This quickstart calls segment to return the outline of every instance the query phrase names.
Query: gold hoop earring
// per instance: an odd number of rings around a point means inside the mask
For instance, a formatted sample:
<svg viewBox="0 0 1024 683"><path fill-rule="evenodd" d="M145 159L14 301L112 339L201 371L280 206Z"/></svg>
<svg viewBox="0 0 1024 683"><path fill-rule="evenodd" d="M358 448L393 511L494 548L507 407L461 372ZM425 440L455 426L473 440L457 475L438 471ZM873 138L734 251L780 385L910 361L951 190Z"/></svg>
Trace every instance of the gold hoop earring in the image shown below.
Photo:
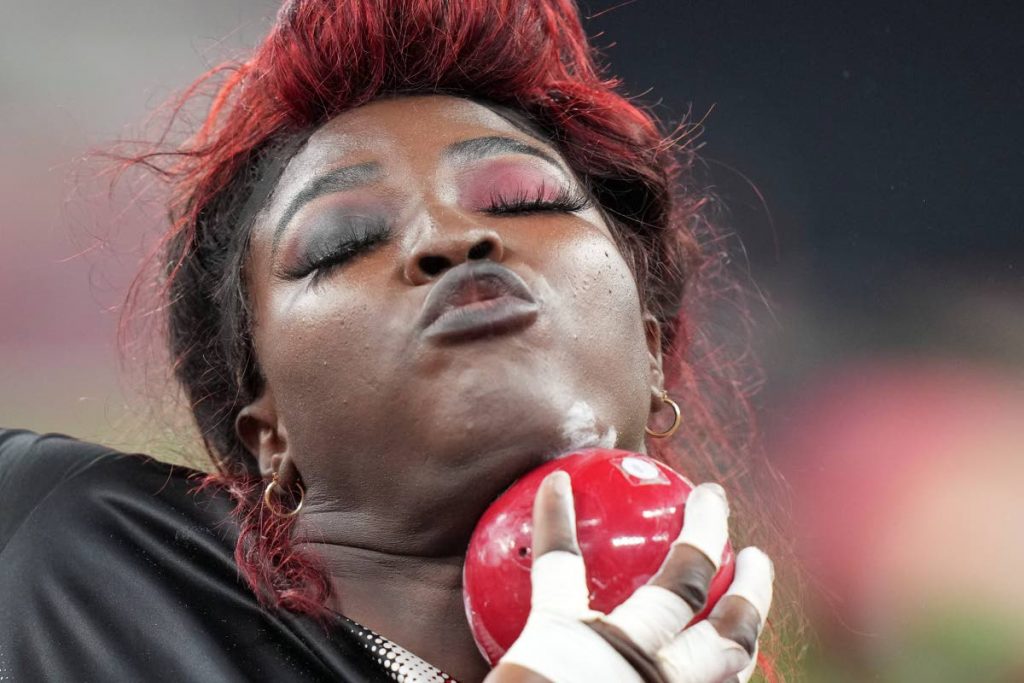
<svg viewBox="0 0 1024 683"><path fill-rule="evenodd" d="M681 411L679 405L669 397L666 391L662 389L661 396L662 403L667 403L672 408L674 415L673 423L667 430L660 432L656 432L645 426L645 430L647 434L654 438L666 438L672 436L678 429L681 425Z"/></svg>
<svg viewBox="0 0 1024 683"><path fill-rule="evenodd" d="M268 484L263 495L263 500L266 507L276 516L284 518L291 518L298 514L302 508L304 503L304 488L299 484L295 484L299 492L299 502L293 510L286 512L282 512L280 508L272 502L272 494L275 488L279 486L278 474L275 472L272 479Z"/></svg>

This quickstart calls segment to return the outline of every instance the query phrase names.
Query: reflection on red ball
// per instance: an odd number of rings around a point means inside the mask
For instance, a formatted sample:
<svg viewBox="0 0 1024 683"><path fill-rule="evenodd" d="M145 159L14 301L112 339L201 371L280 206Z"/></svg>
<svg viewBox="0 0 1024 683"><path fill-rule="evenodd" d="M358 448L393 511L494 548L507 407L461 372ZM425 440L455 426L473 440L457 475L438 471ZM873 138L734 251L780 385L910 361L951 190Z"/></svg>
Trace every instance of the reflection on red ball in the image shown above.
<svg viewBox="0 0 1024 683"><path fill-rule="evenodd" d="M520 634L529 613L532 522L532 509L536 491L545 476L556 469L566 471L572 479L579 542L586 565L591 607L607 614L655 574L682 528L685 502L693 486L680 474L647 456L620 450L595 448L582 450L551 461L522 477L491 505L480 519L470 541L463 573L464 599L467 615L477 646L493 667ZM702 620L734 580L734 557L728 543L722 555L721 567L710 585L708 604L692 621Z"/></svg>

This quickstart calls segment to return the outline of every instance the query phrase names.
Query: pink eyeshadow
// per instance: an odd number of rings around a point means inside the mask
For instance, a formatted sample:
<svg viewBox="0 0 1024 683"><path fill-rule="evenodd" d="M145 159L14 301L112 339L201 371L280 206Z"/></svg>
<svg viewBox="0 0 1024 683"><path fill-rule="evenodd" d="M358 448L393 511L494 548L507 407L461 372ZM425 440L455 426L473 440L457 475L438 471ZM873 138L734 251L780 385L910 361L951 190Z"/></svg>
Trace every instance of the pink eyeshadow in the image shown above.
<svg viewBox="0 0 1024 683"><path fill-rule="evenodd" d="M521 195L531 199L537 198L542 186L545 191L540 199L549 200L556 196L564 181L551 171L520 160L509 160L493 162L479 166L465 174L459 190L460 203L473 210L482 210L491 205L493 198L500 197L510 201Z"/></svg>

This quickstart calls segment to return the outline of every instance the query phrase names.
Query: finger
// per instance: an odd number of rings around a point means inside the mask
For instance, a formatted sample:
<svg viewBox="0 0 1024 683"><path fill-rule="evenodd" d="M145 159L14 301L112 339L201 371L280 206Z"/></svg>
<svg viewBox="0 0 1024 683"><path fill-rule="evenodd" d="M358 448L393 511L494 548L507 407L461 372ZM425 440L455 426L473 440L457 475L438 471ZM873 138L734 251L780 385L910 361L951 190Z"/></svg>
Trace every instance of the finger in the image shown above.
<svg viewBox="0 0 1024 683"><path fill-rule="evenodd" d="M748 665L735 676L735 683L747 683L752 677L757 667L758 661L758 648L756 645ZM732 680L726 682L729 683L733 683Z"/></svg>
<svg viewBox="0 0 1024 683"><path fill-rule="evenodd" d="M585 568L576 537L575 513L570 479L567 473L559 471L546 476L538 490L533 507L533 559L531 571L531 604L534 611L542 612L576 618L589 614L589 602Z"/></svg>
<svg viewBox="0 0 1024 683"><path fill-rule="evenodd" d="M736 575L729 589L707 618L722 636L739 644L751 655L751 662L735 676L737 683L746 683L752 677L757 665L758 639L766 621L773 595L774 569L769 557L757 548L749 547L742 550L736 557Z"/></svg>
<svg viewBox="0 0 1024 683"><path fill-rule="evenodd" d="M670 683L720 683L744 670L750 663L751 655L739 644L722 636L709 621L705 620L698 623L684 631L658 653L657 657L662 671Z"/></svg>
<svg viewBox="0 0 1024 683"><path fill-rule="evenodd" d="M718 569L728 536L728 523L729 509L724 490L718 484L708 483L693 488L686 502L684 523L679 536L673 543L663 564L650 583L671 591L683 599L696 614L706 605L708 586ZM688 619L677 627L685 626Z"/></svg>
<svg viewBox="0 0 1024 683"><path fill-rule="evenodd" d="M756 670L758 662L758 649L756 646L754 652L747 666L741 671L735 675L729 677L720 683L748 683Z"/></svg>
<svg viewBox="0 0 1024 683"><path fill-rule="evenodd" d="M728 506L723 488L716 484L704 484L693 489L686 502L684 525L679 537L673 544L661 568L648 584L639 589L604 620L623 630L646 654L653 655L670 641L706 604L710 583L719 565L710 558L721 558L727 538Z"/></svg>
<svg viewBox="0 0 1024 683"><path fill-rule="evenodd" d="M729 588L711 612L707 619L721 636L737 643L753 657L757 647L757 641L766 620L772 599L774 574L774 567L766 554L756 547L747 547L737 554L735 576Z"/></svg>
<svg viewBox="0 0 1024 683"><path fill-rule="evenodd" d="M742 647L744 651L752 656L757 644L757 640L760 632L760 616L751 603L744 599L736 596L724 596L713 609L707 620L721 636L736 643Z"/></svg>
<svg viewBox="0 0 1024 683"><path fill-rule="evenodd" d="M745 600L755 609L759 619L758 629L762 628L767 619L773 596L773 584L775 576L773 564L766 554L756 547L746 547L737 554L735 565L735 577L722 599L734 596Z"/></svg>
<svg viewBox="0 0 1024 683"><path fill-rule="evenodd" d="M712 611L707 620L689 628L659 652L659 661L673 683L688 683L700 681L720 681L734 675L740 683L750 679L756 664L757 641L770 607L774 572L770 559L759 549L751 547L743 550L736 556L736 575L729 589Z"/></svg>
<svg viewBox="0 0 1024 683"><path fill-rule="evenodd" d="M694 611L690 605L675 593L663 587L648 584L639 588L629 598L600 620L619 628L644 654L653 656L675 636L693 617Z"/></svg>
<svg viewBox="0 0 1024 683"><path fill-rule="evenodd" d="M720 485L713 483L704 483L693 489L687 499L685 506L684 524L679 537L674 544L691 546L702 552L712 564L717 573L728 537L728 526L729 508L725 491Z"/></svg>
<svg viewBox="0 0 1024 683"><path fill-rule="evenodd" d="M554 550L562 550L579 555L580 551L576 534L575 511L570 477L565 471L556 471L546 476L539 487L534 501L533 514L533 555L535 559Z"/></svg>

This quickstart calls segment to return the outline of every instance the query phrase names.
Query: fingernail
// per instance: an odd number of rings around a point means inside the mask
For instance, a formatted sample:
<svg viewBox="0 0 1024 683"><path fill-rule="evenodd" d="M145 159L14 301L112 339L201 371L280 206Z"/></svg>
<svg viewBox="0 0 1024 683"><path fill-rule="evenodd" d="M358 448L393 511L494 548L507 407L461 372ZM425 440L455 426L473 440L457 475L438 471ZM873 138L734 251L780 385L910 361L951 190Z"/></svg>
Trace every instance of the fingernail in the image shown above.
<svg viewBox="0 0 1024 683"><path fill-rule="evenodd" d="M568 497L571 493L571 483L570 476L565 471L556 471L551 476L553 489L556 494L563 497Z"/></svg>

